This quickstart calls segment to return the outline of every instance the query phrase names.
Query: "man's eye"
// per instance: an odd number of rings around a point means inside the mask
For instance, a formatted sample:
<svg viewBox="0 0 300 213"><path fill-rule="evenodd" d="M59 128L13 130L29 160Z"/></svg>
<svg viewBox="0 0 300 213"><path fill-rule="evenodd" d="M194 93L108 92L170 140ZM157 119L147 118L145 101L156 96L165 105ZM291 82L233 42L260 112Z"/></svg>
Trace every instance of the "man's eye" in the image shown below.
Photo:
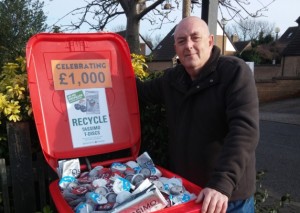
<svg viewBox="0 0 300 213"><path fill-rule="evenodd" d="M201 37L193 37L192 39L193 41L197 41L201 40Z"/></svg>
<svg viewBox="0 0 300 213"><path fill-rule="evenodd" d="M185 42L185 40L178 40L177 43L180 44L184 44Z"/></svg>

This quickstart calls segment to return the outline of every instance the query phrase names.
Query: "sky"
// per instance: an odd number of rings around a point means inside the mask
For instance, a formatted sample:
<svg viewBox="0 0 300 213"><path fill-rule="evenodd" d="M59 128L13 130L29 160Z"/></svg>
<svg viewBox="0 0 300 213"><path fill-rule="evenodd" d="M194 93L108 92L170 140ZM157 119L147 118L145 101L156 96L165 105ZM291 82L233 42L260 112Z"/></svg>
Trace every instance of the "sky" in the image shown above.
<svg viewBox="0 0 300 213"><path fill-rule="evenodd" d="M272 4L268 6L268 10L263 12L264 16L257 19L258 20L270 22L280 29L279 36L283 34L288 27L297 26L296 20L300 15L299 9L300 7L300 0L275 0ZM51 26L54 24L58 25L68 23L77 18L73 16L68 16L62 19L67 13L86 4L84 0L44 0L45 4L44 11L47 17L47 24ZM149 34L153 35L160 34L163 38L174 26L174 24L170 24L164 25L163 29L153 31L148 30L154 28L145 21L142 21L140 28L140 32L142 35ZM260 8L262 4L266 4L274 0L248 0L252 3L246 8L253 12ZM105 29L109 31L114 31L115 27L122 25L126 26L126 21L124 21L124 17L121 17ZM181 17L181 9L172 11L172 16L176 18L176 22L180 21ZM201 17L201 7L195 7L191 15L195 15ZM90 30L83 28L77 32L86 32ZM219 13L218 21L221 19L221 14ZM229 22L230 25L235 23ZM172 3L172 0L169 1ZM61 20L58 22L56 21Z"/></svg>

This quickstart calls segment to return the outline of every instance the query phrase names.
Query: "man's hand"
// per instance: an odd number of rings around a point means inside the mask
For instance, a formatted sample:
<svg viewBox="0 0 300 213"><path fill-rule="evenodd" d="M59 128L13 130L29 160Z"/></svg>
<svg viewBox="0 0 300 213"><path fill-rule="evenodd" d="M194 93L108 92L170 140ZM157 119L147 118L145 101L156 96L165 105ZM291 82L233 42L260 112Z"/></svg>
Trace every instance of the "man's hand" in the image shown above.
<svg viewBox="0 0 300 213"><path fill-rule="evenodd" d="M196 200L196 203L202 202L202 206L201 213L226 213L227 208L228 204L228 197L225 195L213 189L209 188L204 188L199 194Z"/></svg>

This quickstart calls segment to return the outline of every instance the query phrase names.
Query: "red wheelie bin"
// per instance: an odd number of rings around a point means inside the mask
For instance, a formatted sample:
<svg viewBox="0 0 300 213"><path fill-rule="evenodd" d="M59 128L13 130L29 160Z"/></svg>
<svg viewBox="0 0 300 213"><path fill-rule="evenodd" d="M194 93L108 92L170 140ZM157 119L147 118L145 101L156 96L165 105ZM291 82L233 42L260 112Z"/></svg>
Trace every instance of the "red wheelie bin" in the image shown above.
<svg viewBox="0 0 300 213"><path fill-rule="evenodd" d="M135 79L128 45L122 37L114 33L42 33L32 36L26 46L28 81L34 117L42 150L46 161L53 170L57 171L59 161L69 159L80 159L80 171L86 171L97 166L109 166L114 162L124 162L136 160L139 153L141 138L139 109ZM58 178L49 185L50 193L58 212L75 212L63 197ZM200 204L196 204L193 200L181 204L168 207L156 212L200 212ZM200 187L169 171L161 167L158 167L164 177L180 177L184 186L188 191L197 195L201 191Z"/></svg>

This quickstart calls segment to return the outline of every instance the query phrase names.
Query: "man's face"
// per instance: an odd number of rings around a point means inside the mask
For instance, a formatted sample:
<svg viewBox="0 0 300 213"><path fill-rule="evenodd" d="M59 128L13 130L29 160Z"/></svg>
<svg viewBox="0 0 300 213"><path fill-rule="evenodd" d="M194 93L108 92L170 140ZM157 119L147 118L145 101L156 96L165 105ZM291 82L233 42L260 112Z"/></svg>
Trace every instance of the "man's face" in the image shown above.
<svg viewBox="0 0 300 213"><path fill-rule="evenodd" d="M185 68L193 80L197 77L201 69L207 61L209 59L213 45L213 36L208 34L208 29L206 32L204 29L203 24L195 21L191 20L181 24L176 31L175 37L175 49L181 63Z"/></svg>

